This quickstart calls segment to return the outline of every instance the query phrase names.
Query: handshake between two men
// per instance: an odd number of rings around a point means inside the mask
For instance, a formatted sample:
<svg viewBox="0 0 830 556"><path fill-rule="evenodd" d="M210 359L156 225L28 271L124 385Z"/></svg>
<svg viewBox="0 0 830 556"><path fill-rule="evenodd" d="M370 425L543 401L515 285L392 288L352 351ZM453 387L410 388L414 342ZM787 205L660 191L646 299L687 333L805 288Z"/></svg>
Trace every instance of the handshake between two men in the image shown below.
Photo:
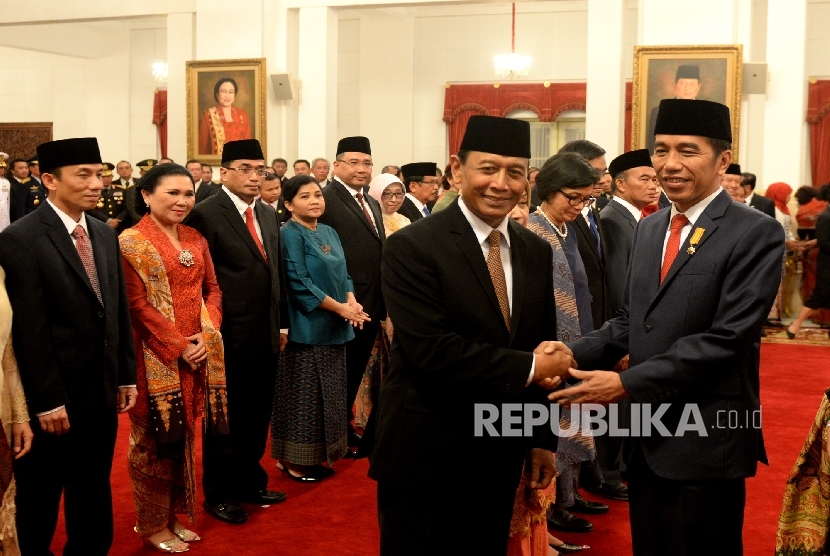
<svg viewBox="0 0 830 556"><path fill-rule="evenodd" d="M566 389L555 391L548 395L548 399L566 406L589 403L608 404L622 399L626 394L618 373L611 371L581 371L577 369L577 363L573 357L573 353L564 343L557 341L544 341L534 350L535 364L533 382L545 390L555 390L569 377L581 381L578 385Z"/></svg>

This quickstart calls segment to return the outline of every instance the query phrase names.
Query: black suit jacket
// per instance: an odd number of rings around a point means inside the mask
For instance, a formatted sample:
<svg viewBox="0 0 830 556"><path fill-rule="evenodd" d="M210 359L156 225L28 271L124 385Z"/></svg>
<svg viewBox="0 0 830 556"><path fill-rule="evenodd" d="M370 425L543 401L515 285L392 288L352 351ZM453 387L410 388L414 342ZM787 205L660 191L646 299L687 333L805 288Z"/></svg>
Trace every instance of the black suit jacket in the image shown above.
<svg viewBox="0 0 830 556"><path fill-rule="evenodd" d="M609 203L610 199L604 195L600 195L596 200L594 204L596 209L601 212Z"/></svg>
<svg viewBox="0 0 830 556"><path fill-rule="evenodd" d="M255 215L261 229L263 246L267 255L267 262L254 241L242 217L228 194L221 190L195 206L184 222L199 231L207 240L221 291L223 319L221 331L226 348L234 350L260 350L271 349L274 354L279 353L279 333L281 326L289 328L284 297L281 249L278 224L275 211L260 201L255 204Z"/></svg>
<svg viewBox="0 0 830 556"><path fill-rule="evenodd" d="M595 208L591 207L600 237L601 255L597 248L596 241L589 228L587 220L580 214L573 223L577 233L578 243L578 249L584 265L588 279L590 293L592 297L591 305L593 326L596 330L611 317L609 294L606 276L606 263L607 259L606 236L601 223L600 214Z"/></svg>
<svg viewBox="0 0 830 556"><path fill-rule="evenodd" d="M324 213L318 221L332 227L337 232L344 250L348 272L354 284L356 298L375 323L386 319L386 309L381 288L381 261L383 244L386 239L380 205L375 199L369 196L364 196L364 203L373 216L378 228L377 232L368 221L357 202L339 180L335 179L322 191L326 205Z"/></svg>
<svg viewBox="0 0 830 556"><path fill-rule="evenodd" d="M750 206L775 219L775 204L772 200L758 194L754 193L750 202Z"/></svg>
<svg viewBox="0 0 830 556"><path fill-rule="evenodd" d="M120 186L121 188L125 189L128 187L134 186L137 182L137 179L132 178L126 182L119 177L119 178L112 181L112 185Z"/></svg>
<svg viewBox="0 0 830 556"><path fill-rule="evenodd" d="M623 355L630 352L630 367L619 375L632 402L671 405L660 421L674 435L687 404L696 404L707 436L700 436L697 431L669 437L657 433L637 439L650 469L663 478L688 481L741 478L754 475L758 461L767 462L763 439L756 412L760 409L758 367L761 329L778 291L784 248L784 234L780 224L745 205L733 202L723 190L700 215L661 285L659 279L664 241L669 225L670 211L661 211L642 220L636 229L622 312L604 326L571 344L576 361L582 369L611 369ZM705 230L693 253L689 255L690 240L696 228ZM736 416L731 427L727 421L728 415Z"/></svg>
<svg viewBox="0 0 830 556"><path fill-rule="evenodd" d="M112 228L93 218L86 217L103 303L97 299L73 241L56 212L47 202L40 209L16 222L0 234L0 264L6 271L6 284L14 313L13 328L13 343L29 408L32 415L66 405L82 408L116 408L118 386L136 384L135 351L118 239Z"/></svg>
<svg viewBox="0 0 830 556"><path fill-rule="evenodd" d="M622 306L623 293L626 281L629 261L635 228L638 222L627 208L615 199L611 201L600 214L606 245L607 258L605 264L611 314L614 315Z"/></svg>
<svg viewBox="0 0 830 556"><path fill-rule="evenodd" d="M544 400L544 392L533 386L525 388L533 357L531 352L542 340L555 338L556 328L552 276L552 253L548 244L515 222L509 221L513 283L511 329L506 328L482 250L470 225L455 201L445 210L399 230L386 241L383 262L383 289L395 330L391 353L390 371L380 391L375 444L369 474L375 480L402 483L429 479L434 474L445 474L447 467L485 464L494 470L494 480L504 480L498 473L519 463L516 475L505 477L515 491L522 454L530 445L556 450L556 439L546 425L536 438L473 437L474 404ZM434 237L446 238L441 249L429 248Z"/></svg>
<svg viewBox="0 0 830 556"><path fill-rule="evenodd" d="M203 201L209 197L216 194L220 189L221 191L221 186L210 182L201 182L201 184L196 191L195 196L195 202L199 203Z"/></svg>
<svg viewBox="0 0 830 556"><path fill-rule="evenodd" d="M415 204L412 201L412 200L405 196L402 204L398 211L398 213L408 218L410 222L414 222L425 217L423 212L419 211Z"/></svg>

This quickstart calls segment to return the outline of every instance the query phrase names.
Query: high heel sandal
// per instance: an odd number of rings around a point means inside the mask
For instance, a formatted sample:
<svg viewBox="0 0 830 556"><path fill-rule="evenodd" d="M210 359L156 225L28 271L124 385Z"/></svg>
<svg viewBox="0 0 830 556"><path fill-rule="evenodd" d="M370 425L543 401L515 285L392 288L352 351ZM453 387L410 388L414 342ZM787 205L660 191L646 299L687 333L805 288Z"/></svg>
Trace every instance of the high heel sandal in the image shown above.
<svg viewBox="0 0 830 556"><path fill-rule="evenodd" d="M322 481L324 477L313 470L308 471L305 475L295 475L290 472L285 464L279 461L278 466L282 473L295 482L307 483L318 482Z"/></svg>
<svg viewBox="0 0 830 556"><path fill-rule="evenodd" d="M182 553L190 550L190 546L180 538L175 538L164 541L158 543L154 543L148 539L150 537L141 536L143 547L151 547L157 551L157 552L169 554L174 553Z"/></svg>
<svg viewBox="0 0 830 556"><path fill-rule="evenodd" d="M796 337L796 333L791 332L788 327L786 330L786 334L788 338L789 339L791 340L795 338Z"/></svg>
<svg viewBox="0 0 830 556"><path fill-rule="evenodd" d="M182 526L178 528L173 527L173 533L182 541L186 543L190 543L200 541L201 537L197 533Z"/></svg>

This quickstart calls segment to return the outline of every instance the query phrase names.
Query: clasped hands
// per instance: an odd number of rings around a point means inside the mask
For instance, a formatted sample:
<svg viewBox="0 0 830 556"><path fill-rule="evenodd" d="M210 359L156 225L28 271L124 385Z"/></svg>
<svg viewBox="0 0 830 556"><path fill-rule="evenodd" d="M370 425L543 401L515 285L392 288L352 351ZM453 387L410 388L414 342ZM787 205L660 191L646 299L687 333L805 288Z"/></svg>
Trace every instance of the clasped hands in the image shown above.
<svg viewBox="0 0 830 556"><path fill-rule="evenodd" d="M362 330L364 322L370 322L371 320L368 314L363 311L363 306L357 302L353 293L349 292L346 303L339 304L338 314L352 325L361 328Z"/></svg>
<svg viewBox="0 0 830 556"><path fill-rule="evenodd" d="M182 352L181 359L191 367L191 369L195 371L206 359L207 354L203 334L201 332L185 338L190 342L186 348Z"/></svg>
<svg viewBox="0 0 830 556"><path fill-rule="evenodd" d="M545 390L553 390L559 387L568 376L580 381L580 384L570 388L553 392L547 396L549 400L567 406L575 403L580 404L590 403L607 404L615 402L625 397L626 393L618 374L611 371L578 371L572 352L563 342L547 341L542 343L533 351L536 359L533 382Z"/></svg>

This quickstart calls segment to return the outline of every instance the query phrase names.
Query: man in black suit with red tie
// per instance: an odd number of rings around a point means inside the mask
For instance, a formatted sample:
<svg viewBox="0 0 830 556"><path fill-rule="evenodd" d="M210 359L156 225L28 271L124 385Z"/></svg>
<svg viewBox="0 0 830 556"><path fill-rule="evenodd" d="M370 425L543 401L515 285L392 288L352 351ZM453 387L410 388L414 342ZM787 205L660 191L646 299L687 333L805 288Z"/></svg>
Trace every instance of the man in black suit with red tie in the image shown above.
<svg viewBox="0 0 830 556"><path fill-rule="evenodd" d="M779 288L785 235L777 221L733 200L718 184L731 161L731 123L727 106L703 100L667 99L660 103L655 130L654 170L674 206L643 219L635 231L627 283L619 316L570 345L581 369L611 369L622 356L630 352L630 367L624 371L569 371L581 384L550 396L561 403L611 403L629 396L635 415L639 404L651 404L664 429L651 425L651 435L632 433L633 452L628 463L632 539L635 556L673 554L741 555L746 477L755 476L758 461L767 462L761 429L758 367L761 329ZM738 420L741 426L731 427L725 417Z"/></svg>
<svg viewBox="0 0 830 556"><path fill-rule="evenodd" d="M366 137L356 136L341 139L338 144L334 166L335 177L323 191L326 207L319 221L335 229L343 246L348 272L354 284L356 298L372 321L364 323L362 328L354 327L355 338L346 344L347 385L347 423L352 421L352 406L355 399L382 321L386 319L386 308L381 288L381 257L383 243L386 239L380 205L373 197L364 194L364 188L371 180L373 166L370 142ZM354 456L359 442L355 432L351 431L349 436L350 456Z"/></svg>
<svg viewBox="0 0 830 556"><path fill-rule="evenodd" d="M17 487L17 528L22 555L48 555L58 519L59 506L63 494L67 539L63 555L107 555L114 537L110 477L118 423L117 413L131 410L136 400L135 352L118 239L113 228L83 213L95 208L102 188L101 175L102 163L96 138L79 138L48 142L37 147L44 186L49 190L48 200L36 211L18 220L0 234L0 264L6 271L6 284L14 313L12 339L35 433L31 452L13 463Z"/></svg>
<svg viewBox="0 0 830 556"><path fill-rule="evenodd" d="M526 121L475 115L469 120L459 153L452 156L453 177L461 182L461 197L444 210L401 229L385 242L383 257L383 288L395 330L389 373L381 388L369 476L378 481L378 508L381 537L380 555L506 554L512 511L524 464L529 488L546 488L555 472L551 452L556 450L557 440L547 423L528 434L507 438L475 433L477 404L490 404L502 411L505 404L544 400L544 391L537 386L565 373L572 357L562 344L555 342L556 328L551 249L545 241L507 217L525 190L530 152L530 129ZM440 248L431 248L435 237L445 238ZM494 426L502 431L500 418Z"/></svg>
<svg viewBox="0 0 830 556"><path fill-rule="evenodd" d="M223 184L220 191L195 206L185 223L197 229L207 240L222 293L223 322L221 328L225 350L229 435L213 435L203 432L203 483L206 511L217 519L235 524L244 523L249 516L239 503L272 504L285 500L285 493L267 490L268 475L260 464L267 442L279 352L288 340L281 332L281 325L288 328L282 286L282 262L278 224L275 211L257 199L267 169L260 144L255 138L224 143L220 176Z"/></svg>

